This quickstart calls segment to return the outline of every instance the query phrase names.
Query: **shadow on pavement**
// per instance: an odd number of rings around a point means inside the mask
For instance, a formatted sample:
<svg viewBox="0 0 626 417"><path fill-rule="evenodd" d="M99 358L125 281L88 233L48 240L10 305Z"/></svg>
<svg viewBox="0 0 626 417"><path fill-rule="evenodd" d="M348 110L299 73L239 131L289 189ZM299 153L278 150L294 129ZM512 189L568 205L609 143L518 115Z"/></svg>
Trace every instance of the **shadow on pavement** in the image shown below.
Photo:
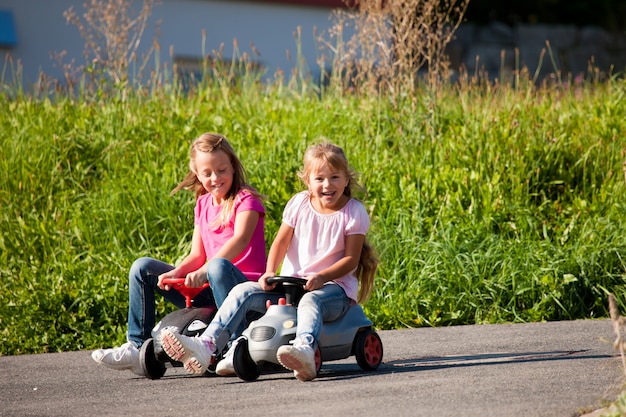
<svg viewBox="0 0 626 417"><path fill-rule="evenodd" d="M491 365L500 365L510 363L519 363L551 361L611 358L615 356L604 354L586 354L590 350L577 350L575 351L555 351L511 353L492 353L465 355L457 355L435 356L401 359L383 362L377 370L369 372L361 370L357 364L342 364L324 363L318 378L328 377L332 378L341 377L365 377L374 374L385 374L443 369L461 367L467 367Z"/></svg>

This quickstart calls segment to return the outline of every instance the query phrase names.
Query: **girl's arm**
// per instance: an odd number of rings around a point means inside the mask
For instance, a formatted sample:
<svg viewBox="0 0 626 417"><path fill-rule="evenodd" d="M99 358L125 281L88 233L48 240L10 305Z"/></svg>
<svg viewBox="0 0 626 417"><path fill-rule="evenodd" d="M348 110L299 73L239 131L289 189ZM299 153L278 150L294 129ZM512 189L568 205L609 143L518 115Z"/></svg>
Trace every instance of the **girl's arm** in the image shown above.
<svg viewBox="0 0 626 417"><path fill-rule="evenodd" d="M324 283L344 276L355 269L358 266L362 249L365 239L365 235L356 234L346 236L345 248L345 252L343 257L331 266L321 271L314 275L307 277L307 281L305 288L308 292L322 287Z"/></svg>
<svg viewBox="0 0 626 417"><path fill-rule="evenodd" d="M159 276L158 287L165 290L169 290L169 286L165 286L161 284L163 278L181 278L185 277L190 273L199 269L205 264L206 256L199 227L197 224L194 228L190 253L183 260L179 265L172 270Z"/></svg>
<svg viewBox="0 0 626 417"><path fill-rule="evenodd" d="M282 223L269 251L268 256L266 270L265 274L258 280L262 289L266 291L274 288L276 284L270 285L267 284L266 279L275 275L285 257L293 236L294 229L285 223Z"/></svg>

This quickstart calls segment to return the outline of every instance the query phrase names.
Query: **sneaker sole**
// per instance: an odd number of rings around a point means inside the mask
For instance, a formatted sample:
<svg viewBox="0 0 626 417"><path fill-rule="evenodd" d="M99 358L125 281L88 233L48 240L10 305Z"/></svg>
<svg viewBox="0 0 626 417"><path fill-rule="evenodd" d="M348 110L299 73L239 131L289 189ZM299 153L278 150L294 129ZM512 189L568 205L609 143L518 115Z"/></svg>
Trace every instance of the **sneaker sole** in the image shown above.
<svg viewBox="0 0 626 417"><path fill-rule="evenodd" d="M306 381L314 379L316 375L315 369L311 370L305 368L307 368L306 364L302 362L299 358L289 352L285 352L280 354L279 354L277 358L281 365L286 368L294 371L294 375L298 380L302 381Z"/></svg>
<svg viewBox="0 0 626 417"><path fill-rule="evenodd" d="M206 371L200 363L194 356L182 364L184 365L184 369L189 373L194 374L204 374Z"/></svg>
<svg viewBox="0 0 626 417"><path fill-rule="evenodd" d="M140 376L145 376L145 372L144 372L143 368L130 365L123 366L119 366L111 365L107 363L99 361L96 361L97 364L106 368L117 371L123 371L128 370L132 372L134 374Z"/></svg>
<svg viewBox="0 0 626 417"><path fill-rule="evenodd" d="M135 374L141 376L146 376L140 364L139 365L135 364L118 364L105 362L102 357L98 357L95 350L91 355L92 359L99 365L110 369L119 371L128 370L132 371Z"/></svg>
<svg viewBox="0 0 626 417"><path fill-rule="evenodd" d="M167 355L174 360L183 363L183 367L188 373L197 374L202 374L206 371L198 360L185 350L184 346L171 331L164 331L162 342L162 346Z"/></svg>
<svg viewBox="0 0 626 417"><path fill-rule="evenodd" d="M218 362L218 365L216 369L216 374L220 376L236 376L236 371L235 373L234 367L229 367L225 366L221 368L220 367Z"/></svg>

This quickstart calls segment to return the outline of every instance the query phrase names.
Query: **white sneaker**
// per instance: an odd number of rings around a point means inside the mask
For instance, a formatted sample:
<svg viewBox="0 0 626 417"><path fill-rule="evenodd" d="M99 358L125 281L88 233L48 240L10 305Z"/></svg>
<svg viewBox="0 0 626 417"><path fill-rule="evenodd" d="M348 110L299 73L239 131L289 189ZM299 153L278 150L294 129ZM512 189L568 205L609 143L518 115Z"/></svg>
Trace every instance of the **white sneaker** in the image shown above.
<svg viewBox="0 0 626 417"><path fill-rule="evenodd" d="M296 339L292 345L284 345L280 347L277 352L277 358L281 365L288 369L293 370L296 378L301 381L308 381L314 379L317 374L315 359L315 352L308 340Z"/></svg>
<svg viewBox="0 0 626 417"><path fill-rule="evenodd" d="M234 352L239 340L240 339L236 339L236 340L232 342L231 346L221 361L217 365L216 369L216 373L221 376L237 376L235 371L233 362L234 358Z"/></svg>
<svg viewBox="0 0 626 417"><path fill-rule="evenodd" d="M207 370L211 362L211 358L215 351L215 346L211 339L196 337L189 337L166 328L161 333L163 349L170 358L176 361L181 362L188 373L195 374L204 374Z"/></svg>
<svg viewBox="0 0 626 417"><path fill-rule="evenodd" d="M99 364L111 369L118 370L129 370L138 375L145 376L140 361L139 349L132 342L128 342L117 348L102 349L96 350L91 355L93 360Z"/></svg>

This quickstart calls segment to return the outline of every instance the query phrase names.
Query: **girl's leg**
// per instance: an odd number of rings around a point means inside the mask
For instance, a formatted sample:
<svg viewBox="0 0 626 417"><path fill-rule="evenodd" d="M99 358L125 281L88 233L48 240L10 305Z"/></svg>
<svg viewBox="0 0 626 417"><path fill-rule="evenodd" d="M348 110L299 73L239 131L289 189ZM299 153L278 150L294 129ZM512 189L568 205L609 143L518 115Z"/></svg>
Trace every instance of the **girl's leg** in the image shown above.
<svg viewBox="0 0 626 417"><path fill-rule="evenodd" d="M266 303L269 299L273 304L277 303L280 297L284 297L284 294L279 292L267 292L262 290L258 282L251 281L247 281L236 286L232 289L214 318L205 331L202 336L212 339L215 342L218 353L222 351L230 339L238 337L243 329L242 324L246 323L247 316L251 312L262 314L266 313Z"/></svg>
<svg viewBox="0 0 626 417"><path fill-rule="evenodd" d="M317 373L315 361L315 344L319 339L323 322L335 320L341 317L349 309L350 301L341 287L335 284L326 284L320 289L313 291L304 294L298 305L297 314L298 322L295 340L292 345L285 345L280 347L277 352L277 359L285 367L294 371L295 377L302 381L313 380Z"/></svg>
<svg viewBox="0 0 626 417"><path fill-rule="evenodd" d="M327 284L320 289L305 293L299 303L297 311L298 321L296 339L301 339L305 337L310 341L309 335L314 341L318 341L323 323L327 321L333 321L341 317L346 313L350 306L350 300L340 286L335 284Z"/></svg>
<svg viewBox="0 0 626 417"><path fill-rule="evenodd" d="M228 260L221 258L215 258L208 262L208 281L212 290L213 296L218 309L222 304L231 290L238 284L248 281L247 277L236 267Z"/></svg>
<svg viewBox="0 0 626 417"><path fill-rule="evenodd" d="M127 339L139 347L151 336L151 331L156 323L155 311L156 307L155 293L159 294L178 308L185 308L185 297L175 289L164 291L157 287L158 276L175 268L171 265L149 257L141 257L134 262L129 272L129 303ZM193 301L194 306L199 307L216 305L211 288L208 287L196 296Z"/></svg>
<svg viewBox="0 0 626 417"><path fill-rule="evenodd" d="M131 267L129 273L129 297L128 326L127 339L139 348L147 338L151 337L151 331L155 324L155 292L163 295L167 300L171 302L179 308L185 308L185 298L177 290L163 291L157 287L158 276L173 269L173 266L161 261L151 258L143 257L136 260Z"/></svg>
<svg viewBox="0 0 626 417"><path fill-rule="evenodd" d="M159 275L173 269L173 266L151 258L144 257L136 260L129 271L129 301L127 342L119 347L108 349L99 349L92 352L92 358L98 363L111 369L122 370L128 369L139 375L144 375L139 358L139 349L145 340L150 337L151 331L155 324L155 292L161 293L167 299L180 308L185 306L184 298L177 290L167 291L162 291L156 286ZM212 296L209 290L208 294L212 301Z"/></svg>
<svg viewBox="0 0 626 417"><path fill-rule="evenodd" d="M166 328L162 332L163 348L169 357L182 363L184 367L189 373L202 374L207 370L212 360L212 356L223 351L231 337L244 321L248 312L257 312L262 313L266 311L266 302L269 298L275 304L283 294L263 291L257 282L247 281L234 287L224 301L209 326L200 337L189 337L172 331Z"/></svg>
<svg viewBox="0 0 626 417"><path fill-rule="evenodd" d="M228 260L221 258L216 258L208 262L208 278L215 302L219 309L231 290L238 284L247 282L248 278L236 267ZM233 340L244 331L248 324L248 320L243 320L238 327L233 329Z"/></svg>

